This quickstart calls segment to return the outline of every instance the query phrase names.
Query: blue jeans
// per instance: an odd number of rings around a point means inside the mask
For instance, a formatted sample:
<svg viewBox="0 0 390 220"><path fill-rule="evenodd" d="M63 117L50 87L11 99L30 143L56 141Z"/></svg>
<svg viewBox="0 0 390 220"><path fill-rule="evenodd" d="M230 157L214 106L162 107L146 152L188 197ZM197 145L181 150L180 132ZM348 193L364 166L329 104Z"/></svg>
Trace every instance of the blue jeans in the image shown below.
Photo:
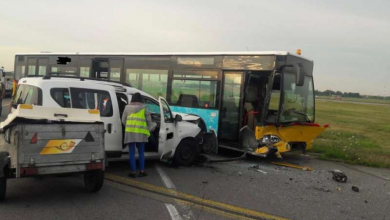
<svg viewBox="0 0 390 220"><path fill-rule="evenodd" d="M134 142L128 144L129 148L129 158L131 171L134 172L136 171L136 167L135 152L135 147L137 146L139 156L138 161L139 159L139 163L140 171L144 171L144 163L145 165L144 159L144 155L145 143L141 142Z"/></svg>

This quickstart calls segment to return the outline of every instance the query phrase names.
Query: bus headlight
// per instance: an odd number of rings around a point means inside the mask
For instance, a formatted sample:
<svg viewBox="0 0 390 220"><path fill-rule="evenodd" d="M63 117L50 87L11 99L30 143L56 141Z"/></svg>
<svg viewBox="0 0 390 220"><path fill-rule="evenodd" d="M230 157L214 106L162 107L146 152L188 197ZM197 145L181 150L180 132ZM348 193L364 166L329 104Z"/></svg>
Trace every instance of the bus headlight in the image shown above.
<svg viewBox="0 0 390 220"><path fill-rule="evenodd" d="M260 142L267 145L269 144L273 144L281 141L281 140L278 136L274 135L267 135L263 136L260 140Z"/></svg>

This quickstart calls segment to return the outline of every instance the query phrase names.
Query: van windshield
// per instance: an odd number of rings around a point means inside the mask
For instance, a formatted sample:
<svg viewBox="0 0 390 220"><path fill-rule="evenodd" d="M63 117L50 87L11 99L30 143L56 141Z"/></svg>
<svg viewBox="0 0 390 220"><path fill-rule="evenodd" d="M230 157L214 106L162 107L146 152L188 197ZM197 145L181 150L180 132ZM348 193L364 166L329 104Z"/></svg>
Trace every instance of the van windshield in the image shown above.
<svg viewBox="0 0 390 220"><path fill-rule="evenodd" d="M15 108L20 104L41 105L42 105L42 91L40 88L30 85L19 85L16 91L15 95L13 99L13 105Z"/></svg>

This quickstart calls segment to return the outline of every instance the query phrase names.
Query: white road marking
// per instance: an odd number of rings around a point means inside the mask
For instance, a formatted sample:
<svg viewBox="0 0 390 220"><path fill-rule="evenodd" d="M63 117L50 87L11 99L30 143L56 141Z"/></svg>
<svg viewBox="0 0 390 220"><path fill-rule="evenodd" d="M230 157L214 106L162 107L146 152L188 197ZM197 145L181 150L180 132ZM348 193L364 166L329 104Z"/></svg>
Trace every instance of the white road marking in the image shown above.
<svg viewBox="0 0 390 220"><path fill-rule="evenodd" d="M167 203L165 203L165 205L172 219L173 220L183 220L182 218L178 212L175 206L171 204Z"/></svg>
<svg viewBox="0 0 390 220"><path fill-rule="evenodd" d="M160 166L156 164L156 169L158 172L166 188L176 190L176 188L175 186L171 180L165 172ZM184 219L186 220L195 219L192 211L189 207L182 205L179 204L183 209L188 210L186 214L183 215ZM165 204L172 218L173 219L174 219L172 216L173 215L167 205L170 205L174 207L177 213L178 213L175 207L171 204ZM182 220L181 216L180 217Z"/></svg>
<svg viewBox="0 0 390 220"><path fill-rule="evenodd" d="M167 188L172 189L176 189L176 188L173 183L167 175L160 166L156 165L156 168L163 182L166 187Z"/></svg>

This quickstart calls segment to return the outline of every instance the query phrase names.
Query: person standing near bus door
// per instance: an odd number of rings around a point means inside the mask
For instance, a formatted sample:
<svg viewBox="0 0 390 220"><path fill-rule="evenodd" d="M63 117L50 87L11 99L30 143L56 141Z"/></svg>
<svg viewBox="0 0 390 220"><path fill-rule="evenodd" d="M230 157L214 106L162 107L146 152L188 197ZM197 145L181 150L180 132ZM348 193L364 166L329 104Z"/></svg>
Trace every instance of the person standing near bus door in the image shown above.
<svg viewBox="0 0 390 220"><path fill-rule="evenodd" d="M129 150L129 160L131 171L128 176L135 179L136 175L135 146L138 150L139 160L139 169L140 171L138 176L141 177L148 176L144 169L144 155L145 145L148 141L148 137L150 136L150 131L153 131L156 127L156 123L152 122L150 112L146 108L146 107L143 103L143 99L140 93L135 93L132 97L130 104L126 105L124 112L122 116L122 122L125 126L125 131L124 144L128 144Z"/></svg>

